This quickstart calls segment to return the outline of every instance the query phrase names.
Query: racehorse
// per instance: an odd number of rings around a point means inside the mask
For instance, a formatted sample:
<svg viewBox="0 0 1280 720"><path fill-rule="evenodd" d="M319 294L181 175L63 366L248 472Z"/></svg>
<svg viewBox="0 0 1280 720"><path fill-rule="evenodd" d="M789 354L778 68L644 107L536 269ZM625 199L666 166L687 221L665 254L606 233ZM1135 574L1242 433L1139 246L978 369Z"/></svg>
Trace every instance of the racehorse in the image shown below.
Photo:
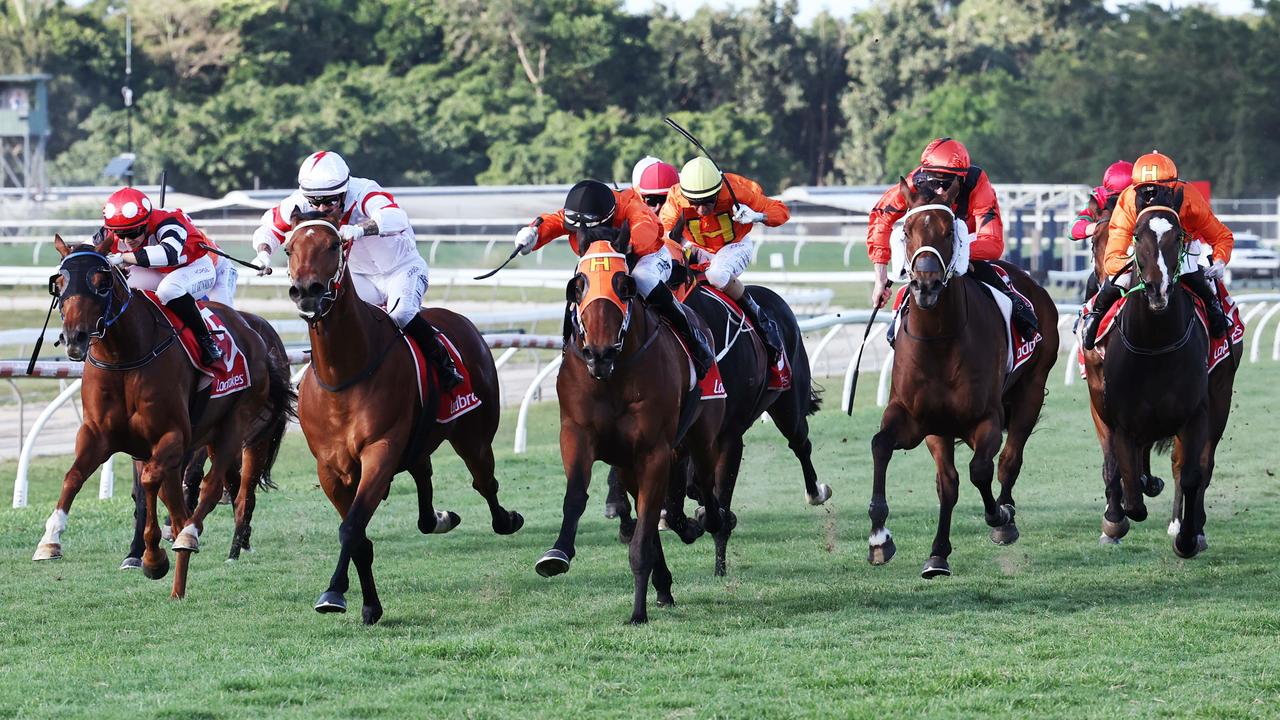
<svg viewBox="0 0 1280 720"><path fill-rule="evenodd" d="M190 554L198 550L203 521L213 503L202 503L190 517L182 497L181 474L183 457L192 447L207 447L211 467L201 483L205 493L220 492L224 480L235 467L239 469L238 485L244 490L269 473L294 403L287 367L271 361L267 344L238 312L216 303L211 304L248 364L249 388L213 399L197 386L203 375L194 368L177 341L177 333L154 305L138 296L129 287L123 273L106 260L112 239L107 235L97 246L86 244L70 248L57 236L54 244L63 259L49 285L60 306L66 351L71 360L86 360L82 383L83 423L77 434L76 458L65 477L60 497L33 560L61 558L61 537L72 502L88 476L114 453L122 452L145 461L140 480L146 504L142 573L157 580L168 572L169 561L159 542L161 533L156 515L158 498L167 506L176 532L174 548L179 553L171 596L184 598ZM248 527L248 514L237 518L237 533Z"/></svg>
<svg viewBox="0 0 1280 720"><path fill-rule="evenodd" d="M1175 491L1171 529L1175 554L1188 559L1206 549L1204 495L1212 476L1215 452L1228 420L1234 377L1242 352L1241 346L1230 344L1230 355L1210 374L1207 369L1208 334L1196 315L1195 301L1179 281L1184 244L1178 213L1182 193L1165 188L1151 199L1138 195L1138 220L1135 226L1134 272L1143 296L1131 299L1118 311L1114 327L1098 345L1104 352L1086 353L1086 371L1090 389L1091 409L1104 455L1103 472L1107 501L1102 524L1104 545L1116 542L1128 532L1130 520L1142 521L1148 516L1142 494L1154 495L1144 464L1153 444L1175 437L1173 464Z"/></svg>
<svg viewBox="0 0 1280 720"><path fill-rule="evenodd" d="M954 183L940 196L912 190L903 179L899 188L911 209L905 220L906 258L910 280L893 357L892 388L879 431L873 438L874 480L869 515L872 522L868 559L875 566L890 561L896 550L887 527L886 470L894 450L915 448L923 439L935 459L940 510L937 533L921 576L927 578L950 574L950 521L960 486L953 453L958 439L975 451L969 467L971 481L981 493L992 540L998 544L1010 544L1018 539L1012 490L1020 471L1025 443L1036 424L1044 401L1046 380L1057 356L1056 308L1048 293L1014 265L1000 263L1019 291L1032 302L1043 337L1024 364L1009 373L1007 325L981 283L957 272L954 239L956 217L951 209L960 184ZM1001 491L997 499L991 489L997 451ZM1008 434L1001 452L1002 433Z"/></svg>
<svg viewBox="0 0 1280 720"><path fill-rule="evenodd" d="M785 438L801 466L805 487L805 500L811 505L821 505L832 495L829 485L817 482L817 474L812 461L807 418L819 409L821 400L813 386L807 354L795 315L782 297L765 287L748 286L747 290L777 324L792 373L790 387L784 391L768 389L768 356L760 337L722 293L709 289L697 272L679 272L672 278L683 301L708 323L726 393L725 421L720 433L723 451L715 478L715 493L727 519L721 531L715 534L715 575L725 575L727 542L738 520L730 508L744 449L743 436L765 411ZM666 523L685 543L693 543L702 533L701 526L687 521L682 508L688 466L681 464L673 478L665 514ZM615 473L610 474L610 496L620 520L620 535L625 537L630 521L625 495L614 495Z"/></svg>
<svg viewBox="0 0 1280 720"><path fill-rule="evenodd" d="M312 362L300 385L298 415L309 447L316 459L319 483L342 519L339 529L340 550L336 570L314 608L320 613L345 612L349 564L355 562L363 596L362 619L367 624L377 623L383 613L372 570L373 545L365 530L378 504L387 498L394 474L408 470L417 485L419 532L441 534L456 528L461 518L454 512L436 512L432 503L432 454L446 439L466 464L476 490L488 501L494 533L509 535L523 527L523 516L500 505L492 444L500 419L497 373L490 350L476 327L464 317L444 309L425 310L425 317L454 344L472 384L479 406L446 422L436 422L440 393L437 382L429 382L425 404L412 389L417 386L415 355L388 314L356 296L347 262L353 243L339 237L337 213L293 213L292 230L284 246L289 258L290 295L308 324Z"/></svg>
<svg viewBox="0 0 1280 720"><path fill-rule="evenodd" d="M592 465L597 459L617 468L623 486L636 500L637 526L628 546L634 582L633 624L647 622L647 589L651 576L659 606L673 605L672 577L664 556L658 529L660 512L666 496L672 463L683 436L706 507L702 522L706 531L717 532L724 523L710 482L721 455L718 437L726 406L722 399L702 399L697 389L690 390L692 363L672 329L641 303L626 263L630 231L626 225L609 241L606 229L578 233L577 247L584 249L577 272L566 288L570 320L557 384L561 421L560 446L567 484L560 532L554 544L536 563L536 571L545 578L567 572L575 551L574 544L579 521L585 509Z"/></svg>
<svg viewBox="0 0 1280 720"><path fill-rule="evenodd" d="M275 459L274 453L264 464L263 472L256 482L243 485L239 482L241 469L240 462L229 468L220 486L210 489L215 493L220 487L230 496L235 516L235 529L227 560L238 560L242 550L250 550L251 524L258 489L272 489L276 487L271 478L271 472ZM132 494L135 502L135 530L128 553L120 569L141 568L146 516L145 494L141 485L142 462L134 461L134 478ZM195 448L183 458L182 485L185 505L189 512L194 512L200 500L205 463L208 458L207 448ZM247 325L257 333L265 344L271 366L287 376L289 371L287 350L278 334L268 321L252 313L239 312ZM273 439L268 446L277 452L290 418L296 417L292 409L296 396L290 400L290 415L279 417L271 431ZM172 539L172 533L170 523L167 519L161 534L167 539Z"/></svg>

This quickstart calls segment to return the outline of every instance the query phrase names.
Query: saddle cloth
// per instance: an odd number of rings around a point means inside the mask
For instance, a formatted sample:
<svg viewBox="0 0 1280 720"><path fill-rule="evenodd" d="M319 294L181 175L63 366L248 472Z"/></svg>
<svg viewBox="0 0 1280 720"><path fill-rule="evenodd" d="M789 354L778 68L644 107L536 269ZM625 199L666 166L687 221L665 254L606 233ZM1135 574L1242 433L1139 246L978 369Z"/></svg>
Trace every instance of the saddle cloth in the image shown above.
<svg viewBox="0 0 1280 720"><path fill-rule="evenodd" d="M137 291L158 308L161 314L172 326L190 362L203 377L198 386L200 390L210 386L210 399L220 398L251 387L251 380L246 356L239 350L234 338L214 312L202 302L197 302L206 325L222 351L223 358L212 366L204 366L200 360L200 351L193 331L182 322L180 318L159 300L153 291Z"/></svg>
<svg viewBox="0 0 1280 720"><path fill-rule="evenodd" d="M1238 305L1227 291L1220 279L1213 286L1230 324L1227 334L1220 339L1209 336L1208 352L1206 360L1207 367L1210 372L1229 356L1232 346L1243 343L1245 327ZM1121 309L1129 298L1123 297L1109 309L1100 322L1095 342L1095 350L1101 357L1105 357L1105 346L1101 341L1114 325ZM1208 336L1208 325L1207 314L1199 297L1192 292L1198 319ZM1085 358L1083 348L1078 348L1077 358L1080 366L1081 378L1085 377ZM1096 296L1087 300L1082 307L1081 317L1092 310Z"/></svg>
<svg viewBox="0 0 1280 720"><path fill-rule="evenodd" d="M776 365L770 366L767 383L767 389L771 391L785 391L790 389L792 384L792 370L786 352L782 352ZM755 332L755 328L742 309L732 298L722 291L708 284L698 286L713 298L723 304L731 317L736 318L746 332ZM721 359L737 338L726 328L726 346L718 354L717 359Z"/></svg>
<svg viewBox="0 0 1280 720"><path fill-rule="evenodd" d="M692 390L696 384L701 390L701 399L705 400L726 398L727 394L723 383L721 374L717 363L713 362L706 374L699 383L696 379L696 371L693 361L691 352L684 338L664 321L662 322L677 340L688 358L689 379L688 390Z"/></svg>
<svg viewBox="0 0 1280 720"><path fill-rule="evenodd" d="M436 422L441 424L450 422L479 407L483 403L474 391L470 372L453 342L442 331L437 328L439 336L463 378L463 382L447 392L442 390L436 412ZM428 401L429 388L433 386L439 388L439 370L427 360L424 351L406 334L403 339L410 351L415 364L415 373L420 404L425 408Z"/></svg>

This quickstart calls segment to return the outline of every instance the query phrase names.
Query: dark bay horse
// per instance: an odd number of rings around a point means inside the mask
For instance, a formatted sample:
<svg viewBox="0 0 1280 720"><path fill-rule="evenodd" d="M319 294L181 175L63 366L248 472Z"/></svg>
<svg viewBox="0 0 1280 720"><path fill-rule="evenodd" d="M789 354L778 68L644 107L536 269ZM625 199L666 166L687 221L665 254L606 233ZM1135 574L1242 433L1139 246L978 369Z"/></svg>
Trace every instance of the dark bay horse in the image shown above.
<svg viewBox="0 0 1280 720"><path fill-rule="evenodd" d="M495 533L509 536L525 523L520 513L505 510L499 502L492 444L500 419L497 373L491 351L474 325L463 316L443 309L424 310L426 318L456 345L481 405L445 424L435 421L440 392L433 382L425 409L417 397L414 359L401 334L387 313L356 296L346 261L353 245L339 238L336 216L321 213L293 214L293 228L284 248L289 257L290 294L308 323L313 361L300 386L298 414L308 445L316 459L319 482L342 519L339 529L340 553L331 582L314 607L319 613L345 612L351 561L356 567L363 597L362 618L366 624L376 623L383 614L372 571L373 545L365 530L378 504L387 498L394 474L408 470L417 485L419 530L424 534L449 532L461 521L457 513L436 511L432 503L432 453L447 439L470 471L473 487L487 500Z"/></svg>
<svg viewBox="0 0 1280 720"><path fill-rule="evenodd" d="M1037 422L1044 401L1046 381L1058 354L1057 309L1048 293L1017 267L1002 263L1020 292L1032 301L1043 337L1030 359L1012 374L1008 372L1007 326L986 289L978 281L956 273L953 234L957 220L951 208L960 184L955 183L939 197L916 192L901 180L900 191L912 209L905 219L909 282L908 309L897 334L892 373L892 388L879 431L871 441L874 464L873 490L869 513L872 523L868 559L873 565L889 562L896 550L886 524L888 509L885 493L887 467L895 450L912 449L924 440L935 460L940 507L938 530L921 576L949 575L950 521L960 485L953 452L958 439L975 451L969 466L970 478L981 494L992 541L1003 545L1018 540L1012 490L1021 469L1024 445ZM993 497L991 485L998 451L1000 494Z"/></svg>
<svg viewBox="0 0 1280 720"><path fill-rule="evenodd" d="M212 305L248 362L250 388L214 400L196 390L202 375L191 365L170 325L153 305L132 292L122 272L110 265L105 257L113 238L107 236L97 247L84 244L71 249L57 236L54 244L63 259L49 289L59 298L67 355L74 360L86 360L81 394L85 419L77 435L75 460L64 479L62 493L33 559L61 558L61 537L72 502L89 474L118 451L146 461L140 479L146 503L142 570L147 577L158 580L168 572L169 560L159 544L161 534L156 515L158 500L167 505L176 533L174 548L179 553L172 593L174 598L184 597L190 553L198 551L203 522L232 468L239 468L238 487L251 487L269 472L294 403L287 367L272 362L266 343L238 312L216 303ZM194 447L206 447L212 465L202 481L202 501L190 517L182 496L181 477L184 456ZM237 533L243 530L238 516Z"/></svg>
<svg viewBox="0 0 1280 720"><path fill-rule="evenodd" d="M1178 211L1180 196L1172 191L1150 201L1139 196L1134 251L1134 275L1141 285L1117 315L1115 326L1099 345L1105 352L1086 353L1086 371L1090 389L1091 409L1104 455L1103 471L1107 501L1102 524L1104 544L1116 542L1128 532L1130 520L1143 521L1148 515L1142 495L1153 494L1146 471L1151 445L1174 437L1173 471L1175 480L1174 519L1170 526L1175 554L1188 559L1206 548L1204 496L1213 472L1215 451L1228 419L1235 372L1241 358L1241 346L1231 345L1231 356L1210 374L1207 369L1208 335L1195 314L1195 301L1178 280L1184 246Z"/></svg>
<svg viewBox="0 0 1280 720"><path fill-rule="evenodd" d="M557 381L561 420L560 446L567 482L561 530L554 544L535 565L538 574L548 577L567 572L574 554L577 526L586 506L592 465L599 460L616 467L623 487L636 499L637 525L628 550L634 582L633 624L647 622L647 590L651 577L659 606L673 605L672 576L665 560L657 527L682 430L706 510L702 520L706 531L717 532L724 522L710 482L720 457L718 434L725 415L723 399L702 400L697 391L689 392L691 363L674 332L641 303L625 262L630 238L626 225L614 240L594 239L580 232L578 246L585 251L566 293L573 317Z"/></svg>
<svg viewBox="0 0 1280 720"><path fill-rule="evenodd" d="M726 394L725 420L720 432L722 455L715 476L715 494L727 520L715 535L715 575L725 575L727 543L737 521L731 507L744 450L743 436L766 411L802 467L806 503L819 506L832 496L830 486L817 482L809 436L808 417L818 411L821 400L813 386L808 358L796 317L785 300L768 288L748 285L747 290L777 324L791 368L792 387L782 391L768 389L768 356L760 337L719 294L707 288L698 272L690 272L676 294L708 324ZM665 516L667 525L686 543L693 543L702 533L702 528L685 517L682 503L688 478L688 464L680 464L672 481ZM628 527L630 509L623 495L616 504L623 535ZM610 473L611 497L616 476Z"/></svg>

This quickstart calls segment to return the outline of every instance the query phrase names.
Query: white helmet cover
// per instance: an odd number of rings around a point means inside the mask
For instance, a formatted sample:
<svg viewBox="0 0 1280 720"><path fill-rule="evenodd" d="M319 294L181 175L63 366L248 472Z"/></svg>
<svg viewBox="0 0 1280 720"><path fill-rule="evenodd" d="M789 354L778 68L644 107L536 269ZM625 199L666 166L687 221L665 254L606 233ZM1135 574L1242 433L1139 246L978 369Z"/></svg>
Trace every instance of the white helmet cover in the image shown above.
<svg viewBox="0 0 1280 720"><path fill-rule="evenodd" d="M348 166L341 156L334 152L322 150L312 154L301 165L298 175L298 185L302 193L307 196L323 196L340 194L346 191L350 175Z"/></svg>
<svg viewBox="0 0 1280 720"><path fill-rule="evenodd" d="M639 188L643 173L647 168L656 163L661 162L660 159L652 156L646 156L639 161L635 165L632 172L631 184L633 188Z"/></svg>

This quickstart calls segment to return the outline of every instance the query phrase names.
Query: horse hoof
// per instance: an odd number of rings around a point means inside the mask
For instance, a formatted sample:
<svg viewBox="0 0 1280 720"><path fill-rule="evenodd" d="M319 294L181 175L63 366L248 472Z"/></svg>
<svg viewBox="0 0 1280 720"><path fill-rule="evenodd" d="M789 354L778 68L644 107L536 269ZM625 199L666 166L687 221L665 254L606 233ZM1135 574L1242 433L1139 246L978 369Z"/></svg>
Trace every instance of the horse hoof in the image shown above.
<svg viewBox="0 0 1280 720"><path fill-rule="evenodd" d="M1102 523L1102 531L1103 535L1117 541L1124 537L1130 530L1130 523L1128 517L1122 517L1120 521L1114 522L1104 516Z"/></svg>
<svg viewBox="0 0 1280 720"><path fill-rule="evenodd" d="M1177 535L1180 531L1181 525L1180 520L1175 519L1170 522L1167 530L1167 534L1172 537Z"/></svg>
<svg viewBox="0 0 1280 720"><path fill-rule="evenodd" d="M658 531L669 531L672 529L668 523L664 514L660 519L658 525Z"/></svg>
<svg viewBox="0 0 1280 720"><path fill-rule="evenodd" d="M1099 538L1099 544L1102 546L1117 546L1121 544L1121 539L1112 537L1104 533L1102 533Z"/></svg>
<svg viewBox="0 0 1280 720"><path fill-rule="evenodd" d="M885 536L882 542L878 544L869 544L868 562L873 565L882 565L886 564L893 558L896 553L896 546L889 534L885 530Z"/></svg>
<svg viewBox="0 0 1280 720"><path fill-rule="evenodd" d="M614 519L618 518L620 513L618 505L615 503L606 503L604 507L604 519Z"/></svg>
<svg viewBox="0 0 1280 720"><path fill-rule="evenodd" d="M1124 508L1125 515L1130 519L1137 522L1143 522L1148 516L1148 510L1143 503L1132 507L1128 507Z"/></svg>
<svg viewBox="0 0 1280 720"><path fill-rule="evenodd" d="M817 491L817 495L812 495L806 492L805 499L808 504L813 506L822 505L831 497L832 493L830 486L820 482L816 487Z"/></svg>
<svg viewBox="0 0 1280 720"><path fill-rule="evenodd" d="M495 533L501 535L509 535L513 534L522 528L524 524L524 518L520 513L513 511L507 512L507 522L504 526L500 526L495 521L493 529Z"/></svg>
<svg viewBox="0 0 1280 720"><path fill-rule="evenodd" d="M41 543L33 555L32 561L57 560L63 557L61 545L53 543Z"/></svg>
<svg viewBox="0 0 1280 720"><path fill-rule="evenodd" d="M1139 478L1143 494L1147 497L1154 498L1160 495L1164 488L1165 482L1160 478L1155 476L1143 475Z"/></svg>
<svg viewBox="0 0 1280 720"><path fill-rule="evenodd" d="M1200 548L1196 538L1186 538L1185 540L1181 534L1173 539L1173 548L1176 555L1181 558L1186 559L1192 559L1200 552Z"/></svg>
<svg viewBox="0 0 1280 720"><path fill-rule="evenodd" d="M325 591L319 598L314 607L315 610L320 613L346 613L346 603L343 594L333 591Z"/></svg>
<svg viewBox="0 0 1280 720"><path fill-rule="evenodd" d="M660 607L674 607L676 603L671 593L658 593L657 595L656 604Z"/></svg>
<svg viewBox="0 0 1280 720"><path fill-rule="evenodd" d="M642 625L647 624L648 618L646 613L636 613L629 619L628 624L633 625Z"/></svg>
<svg viewBox="0 0 1280 720"><path fill-rule="evenodd" d="M930 579L941 576L950 576L951 572L946 559L938 556L931 556L925 563L921 573L922 579Z"/></svg>
<svg viewBox="0 0 1280 720"><path fill-rule="evenodd" d="M125 558L122 562L119 568L121 570L134 570L142 568L142 562L140 558L131 556Z"/></svg>
<svg viewBox="0 0 1280 720"><path fill-rule="evenodd" d="M199 553L199 541L197 536L193 533L189 533L184 529L175 539L172 546L175 551L186 551L194 553Z"/></svg>
<svg viewBox="0 0 1280 720"><path fill-rule="evenodd" d="M551 577L568 572L570 565L570 559L566 553L557 549L551 549L540 558L535 565L535 569L538 574L543 577Z"/></svg>
<svg viewBox="0 0 1280 720"><path fill-rule="evenodd" d="M990 529L990 537L993 543L1000 545L1012 545L1019 539L1020 533L1015 523L1011 521L1004 525Z"/></svg>
<svg viewBox="0 0 1280 720"><path fill-rule="evenodd" d="M379 605L364 605L362 608L362 620L365 625L372 625L377 623L381 618L383 614L383 608Z"/></svg>
<svg viewBox="0 0 1280 720"><path fill-rule="evenodd" d="M159 580L166 576L170 568L170 564L167 556L162 555L162 560L153 566L149 566L144 562L142 566L142 570L145 577L152 580Z"/></svg>

